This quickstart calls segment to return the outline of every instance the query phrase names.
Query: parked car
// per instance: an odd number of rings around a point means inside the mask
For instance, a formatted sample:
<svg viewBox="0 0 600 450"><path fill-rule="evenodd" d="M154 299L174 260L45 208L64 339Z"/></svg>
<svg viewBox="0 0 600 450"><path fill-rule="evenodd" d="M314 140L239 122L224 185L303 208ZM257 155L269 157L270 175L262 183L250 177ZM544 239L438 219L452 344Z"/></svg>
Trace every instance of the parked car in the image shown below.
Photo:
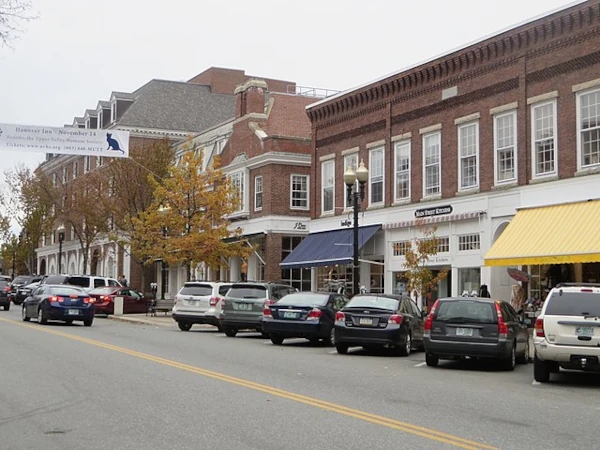
<svg viewBox="0 0 600 450"><path fill-rule="evenodd" d="M349 300L341 294L325 292L299 292L290 293L275 303L265 307L263 314L262 331L268 333L273 344L281 345L285 338L305 338L314 344L322 340L329 345L334 345L334 325L336 312L341 310Z"/></svg>
<svg viewBox="0 0 600 450"><path fill-rule="evenodd" d="M121 285L116 279L104 277L84 275L49 275L41 280L41 284L65 284L78 286L87 291L91 291L93 289L104 286L120 287Z"/></svg>
<svg viewBox="0 0 600 450"><path fill-rule="evenodd" d="M23 286L19 287L16 292L12 297L12 301L15 305L19 305L23 303L25 299L29 296L34 289L40 285L40 281L37 281L30 284Z"/></svg>
<svg viewBox="0 0 600 450"><path fill-rule="evenodd" d="M1 305L6 312L10 309L11 300L9 296L10 290L11 290L9 282L3 279L0 279L0 307Z"/></svg>
<svg viewBox="0 0 600 450"><path fill-rule="evenodd" d="M175 303L172 310L172 316L182 331L189 331L194 324L208 324L216 326L222 332L221 323L223 303L225 296L231 287L232 283L196 281L193 282L186 282L175 297Z"/></svg>
<svg viewBox="0 0 600 450"><path fill-rule="evenodd" d="M12 282L13 278L11 276L7 275L1 275L0 273L0 280L4 280L8 282L8 283Z"/></svg>
<svg viewBox="0 0 600 450"><path fill-rule="evenodd" d="M229 337L234 337L240 329L252 329L262 333L262 323L264 308L270 304L275 303L289 293L297 292L297 289L284 283L277 283L239 282L233 284L225 297L221 321L222 328L225 334Z"/></svg>
<svg viewBox="0 0 600 450"><path fill-rule="evenodd" d="M16 305L20 305L25 298L27 297L22 295L24 294L19 295L19 289L32 283L39 282L42 278L41 276L33 275L19 275L10 283L11 291L9 295L12 301Z"/></svg>
<svg viewBox="0 0 600 450"><path fill-rule="evenodd" d="M360 346L366 349L381 347L389 348L395 350L399 355L408 356L413 348L422 348L423 332L423 315L415 303L407 297L383 294L360 294L355 296L346 304L342 310L336 313L335 324L335 343L338 353L345 354L350 346Z"/></svg>
<svg viewBox="0 0 600 450"><path fill-rule="evenodd" d="M83 321L85 326L91 326L93 322L95 310L94 305L94 301L85 290L76 286L43 284L37 287L32 293L24 302L22 306L22 321L28 321L32 318L37 318L38 323L45 324L50 320L54 320L63 321L70 324L74 321Z"/></svg>
<svg viewBox="0 0 600 450"><path fill-rule="evenodd" d="M152 298L143 296L144 294L131 288L119 286L102 286L89 291L89 296L94 298L95 310L96 314L114 314L114 303L115 297L123 297L123 314L142 313L146 313L150 304L152 303Z"/></svg>
<svg viewBox="0 0 600 450"><path fill-rule="evenodd" d="M600 372L600 284L564 283L558 285L550 291L544 303L541 313L537 318L535 324L534 343L535 347L534 362L534 379L539 382L549 382L551 373L558 373L561 367L565 369Z"/></svg>
<svg viewBox="0 0 600 450"><path fill-rule="evenodd" d="M437 366L440 359L457 359L466 357L501 360L506 370L513 370L516 363L527 363L529 352L529 334L526 326L515 310L508 302L478 297L454 297L437 299L425 322L424 329L425 333L424 340L427 366Z"/></svg>

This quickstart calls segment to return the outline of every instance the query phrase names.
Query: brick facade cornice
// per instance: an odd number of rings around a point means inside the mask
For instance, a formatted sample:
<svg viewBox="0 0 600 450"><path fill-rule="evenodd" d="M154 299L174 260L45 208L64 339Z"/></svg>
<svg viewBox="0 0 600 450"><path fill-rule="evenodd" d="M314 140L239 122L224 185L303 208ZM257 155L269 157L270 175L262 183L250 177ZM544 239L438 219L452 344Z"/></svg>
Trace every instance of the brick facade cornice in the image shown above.
<svg viewBox="0 0 600 450"><path fill-rule="evenodd" d="M481 76L502 67L516 63L522 57L534 57L553 52L558 48L574 45L600 33L600 2L590 1L559 12L530 23L428 63L331 99L319 102L307 108L307 113L312 122L317 124L318 128L325 128L371 112L370 108L384 108L391 97L400 102L397 98L400 94L416 96L424 95L432 90L451 86L460 81Z"/></svg>

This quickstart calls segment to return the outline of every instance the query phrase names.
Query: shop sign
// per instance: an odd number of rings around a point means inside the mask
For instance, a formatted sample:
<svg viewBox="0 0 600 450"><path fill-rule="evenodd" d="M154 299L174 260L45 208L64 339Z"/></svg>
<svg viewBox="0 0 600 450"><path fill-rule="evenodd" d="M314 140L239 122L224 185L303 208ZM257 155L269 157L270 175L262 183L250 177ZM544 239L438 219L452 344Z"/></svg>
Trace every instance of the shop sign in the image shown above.
<svg viewBox="0 0 600 450"><path fill-rule="evenodd" d="M415 217L420 218L436 216L450 214L454 211L451 205L447 205L433 208L429 208L419 209L415 211Z"/></svg>
<svg viewBox="0 0 600 450"><path fill-rule="evenodd" d="M295 230L306 230L307 228L307 227L306 223L300 222L296 222L293 228Z"/></svg>

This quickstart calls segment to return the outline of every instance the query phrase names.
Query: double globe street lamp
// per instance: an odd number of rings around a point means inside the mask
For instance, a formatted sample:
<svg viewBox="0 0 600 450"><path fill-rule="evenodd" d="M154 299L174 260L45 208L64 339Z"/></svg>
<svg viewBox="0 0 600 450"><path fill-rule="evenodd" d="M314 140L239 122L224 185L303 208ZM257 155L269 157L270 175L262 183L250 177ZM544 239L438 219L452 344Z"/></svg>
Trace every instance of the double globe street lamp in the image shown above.
<svg viewBox="0 0 600 450"><path fill-rule="evenodd" d="M359 294L359 229L358 224L360 207L365 195L365 185L368 180L369 174L368 170L365 166L362 159L359 166L356 170L351 166L345 171L343 176L347 189L348 206L352 206L353 210L353 295Z"/></svg>
<svg viewBox="0 0 600 450"><path fill-rule="evenodd" d="M62 246L65 239L65 230L64 226L61 225L61 226L57 228L58 237L59 245L58 266L58 274L62 274Z"/></svg>

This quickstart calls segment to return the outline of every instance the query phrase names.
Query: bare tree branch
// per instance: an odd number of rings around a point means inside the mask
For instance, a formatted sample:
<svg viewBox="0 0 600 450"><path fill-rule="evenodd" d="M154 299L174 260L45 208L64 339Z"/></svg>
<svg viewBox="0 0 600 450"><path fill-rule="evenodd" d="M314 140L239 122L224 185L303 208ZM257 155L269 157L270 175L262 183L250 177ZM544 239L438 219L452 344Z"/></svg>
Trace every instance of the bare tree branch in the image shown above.
<svg viewBox="0 0 600 450"><path fill-rule="evenodd" d="M12 48L11 43L15 39L23 32L21 25L22 22L28 22L39 17L33 12L32 3L27 0L0 0L0 47L7 47Z"/></svg>

